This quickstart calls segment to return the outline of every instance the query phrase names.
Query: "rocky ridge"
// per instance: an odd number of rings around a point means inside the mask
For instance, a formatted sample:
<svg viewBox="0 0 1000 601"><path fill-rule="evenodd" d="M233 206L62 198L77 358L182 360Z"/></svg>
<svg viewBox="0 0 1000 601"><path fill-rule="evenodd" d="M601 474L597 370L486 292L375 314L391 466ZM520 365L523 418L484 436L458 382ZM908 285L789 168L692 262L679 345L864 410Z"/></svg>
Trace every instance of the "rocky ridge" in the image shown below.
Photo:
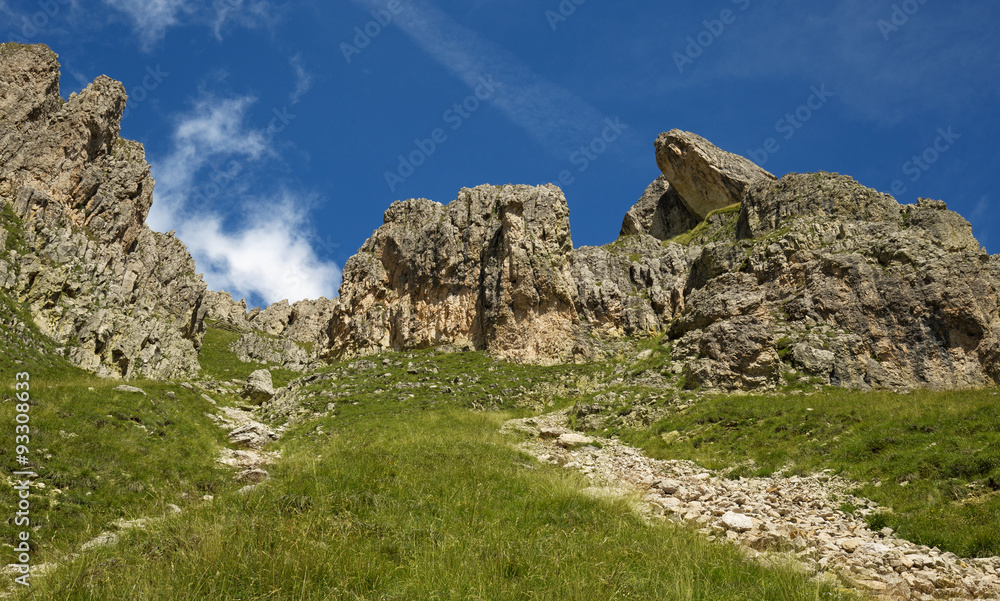
<svg viewBox="0 0 1000 601"><path fill-rule="evenodd" d="M1000 378L1000 256L991 257L978 245L967 222L937 200L905 206L838 173L790 174L781 179L691 133L673 130L655 140L654 151L661 174L624 218L620 239L606 246L573 248L567 200L556 186L483 186L463 190L448 206L420 198L392 203L382 224L345 266L339 297L249 310L225 293L208 292L183 244L170 234L154 233L143 223L151 205L153 182L141 146L117 136L126 93L120 84L104 76L65 102L59 98L57 57L45 46L1 45L0 78L0 197L4 201L0 282L75 363L105 376L166 378L195 372L206 317L243 335L233 348L243 360L305 370L316 364L393 350L448 346L481 350L510 361L544 363L598 360L616 348L614 340L665 332L664 346L672 360L666 375L685 388L720 389L770 388L792 380L860 388L959 387L994 386Z"/></svg>
<svg viewBox="0 0 1000 601"><path fill-rule="evenodd" d="M43 332L65 347L64 352L74 363L104 376L168 378L197 372L197 353L204 333L202 299L206 287L184 245L171 234L154 233L144 223L152 202L153 181L140 144L123 140L117 135L127 96L121 84L103 76L64 103L59 96L59 68L56 55L44 46L26 46L8 43L0 45L0 115L0 199L3 210L4 246L0 261L0 285L26 306Z"/></svg>
<svg viewBox="0 0 1000 601"><path fill-rule="evenodd" d="M729 389L766 388L794 380L856 388L965 387L994 386L1000 378L1000 256L988 256L972 235L971 225L942 202L922 199L915 205L903 205L838 173L790 174L780 179L690 133L672 131L656 140L657 155L663 171L625 218L620 239L607 246L572 248L565 199L555 187L487 186L464 191L447 207L424 199L395 203L386 213L385 222L345 267L341 295L328 331L321 338L323 358L331 360L379 352L451 344L467 345L513 361L543 362L598 359L608 339L664 332L674 361L671 372L688 388ZM700 190L693 201L681 190Z"/></svg>

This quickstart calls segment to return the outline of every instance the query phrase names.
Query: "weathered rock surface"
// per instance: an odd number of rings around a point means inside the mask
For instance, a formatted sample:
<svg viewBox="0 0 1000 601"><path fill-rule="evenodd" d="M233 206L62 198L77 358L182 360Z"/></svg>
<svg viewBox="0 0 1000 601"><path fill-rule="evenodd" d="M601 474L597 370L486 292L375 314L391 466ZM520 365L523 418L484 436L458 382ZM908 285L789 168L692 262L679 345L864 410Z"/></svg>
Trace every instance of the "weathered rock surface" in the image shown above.
<svg viewBox="0 0 1000 601"><path fill-rule="evenodd" d="M248 312L245 300L234 301L230 293L208 291L205 296L207 318L216 322L219 327L242 333L241 337L229 347L236 352L240 360L245 362L278 365L294 371L303 371L317 364L316 353L320 342L339 302L322 298L315 300L305 300L290 304L286 299L273 304L262 310L255 308Z"/></svg>
<svg viewBox="0 0 1000 601"><path fill-rule="evenodd" d="M338 302L324 298L313 300L304 300L289 304L286 299L273 304L258 312L252 312L248 318L250 326L265 333L304 343L313 343L318 340L321 332L331 320Z"/></svg>
<svg viewBox="0 0 1000 601"><path fill-rule="evenodd" d="M240 394L241 397L259 405L271 399L275 393L270 372L262 369L252 372L248 378Z"/></svg>
<svg viewBox="0 0 1000 601"><path fill-rule="evenodd" d="M119 139L119 123L127 98L121 84L103 76L64 103L59 96L57 56L46 47L4 44L0 46L0 153L0 199L5 227L18 232L17 239L8 238L0 262L0 282L18 300L27 304L41 331L66 347L66 356L78 365L102 375L117 377L172 377L197 372L197 353L204 332L202 298L206 287L184 245L170 235L152 232L143 224L152 202L153 181L140 144Z"/></svg>
<svg viewBox="0 0 1000 601"><path fill-rule="evenodd" d="M240 338L229 346L229 349L236 353L238 358L245 363L257 363L280 366L293 371L304 371L316 363L307 351L294 341L284 338L267 337L255 331L243 333Z"/></svg>
<svg viewBox="0 0 1000 601"><path fill-rule="evenodd" d="M739 202L745 189L751 184L759 180L774 181L774 176L743 157L721 150L703 138L694 134L675 129L660 135L655 143L657 164L666 179L676 191L691 212L703 219L711 212Z"/></svg>
<svg viewBox="0 0 1000 601"><path fill-rule="evenodd" d="M714 211L678 242L664 242L639 228L651 229L650 213L633 208L635 233L606 246L571 249L564 201L554 188L484 187L466 191L448 207L422 199L396 203L386 214L385 223L346 266L342 295L323 346L326 359L381 351L462 343L514 360L542 362L594 356L596 340L666 331L677 373L688 388L745 389L774 387L787 379L860 388L969 387L995 385L1000 378L1000 257L990 257L979 247L967 222L939 201L922 200L915 206L902 206L891 198L834 173L743 179L742 203ZM647 199L672 195L662 180L653 185ZM719 178L714 194L735 194L738 189ZM691 160L707 164L702 150ZM662 237L675 232L655 230Z"/></svg>
<svg viewBox="0 0 1000 601"><path fill-rule="evenodd" d="M641 198L628 212L623 221L620 236L648 234L660 240L669 240L692 229L702 221L703 217L690 212L676 189L672 187L665 177L661 175L647 189Z"/></svg>
<svg viewBox="0 0 1000 601"><path fill-rule="evenodd" d="M508 360L541 362L570 360L581 351L577 343L576 288L571 269L572 246L565 198L556 186L484 186L460 191L459 198L447 206L424 199L395 202L385 213L384 223L345 265L338 308L327 332L327 359L361 355L389 348L421 348L450 344L467 344Z"/></svg>

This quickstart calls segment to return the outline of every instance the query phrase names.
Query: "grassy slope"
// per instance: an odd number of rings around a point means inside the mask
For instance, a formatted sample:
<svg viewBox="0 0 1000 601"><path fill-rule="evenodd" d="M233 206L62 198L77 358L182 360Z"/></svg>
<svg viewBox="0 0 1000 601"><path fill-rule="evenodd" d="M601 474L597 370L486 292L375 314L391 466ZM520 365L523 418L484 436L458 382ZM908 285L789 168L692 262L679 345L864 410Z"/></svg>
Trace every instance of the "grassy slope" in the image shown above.
<svg viewBox="0 0 1000 601"><path fill-rule="evenodd" d="M3 324L0 328L0 372L5 381L0 413L0 431L9 433L0 447L0 464L15 472L14 438L15 414L14 389L15 373L29 372L31 389L29 467L38 474L30 499L34 564L56 560L108 528L114 520L165 513L167 503L186 507L199 502L201 496L232 489L231 476L215 464L214 457L224 437L203 413L211 406L197 394L169 382L130 382L144 389L148 396L111 390L122 382L103 380L78 369L56 355L51 345L39 334L22 308L0 291ZM15 496L9 477L0 482L0 499L12 515ZM13 524L13 518L0 521L0 541L11 542L22 528ZM8 325L10 315L26 327Z"/></svg>
<svg viewBox="0 0 1000 601"><path fill-rule="evenodd" d="M642 522L624 503L594 500L578 493L590 483L575 473L539 464L515 450L497 427L516 403L536 408L567 404L608 374L604 366L522 367L495 362L477 353L442 356L425 352L376 358L372 369L330 366L331 379L310 384L306 404L322 414L333 397L338 407L331 414L293 425L279 445L285 458L270 468L272 479L261 489L239 496L211 464L220 434L202 415L207 403L178 385L143 383L150 399L107 392L111 386L60 363L43 376L54 384L40 389L40 407L52 407L36 414L40 430L57 433L45 442L51 456L38 467L43 480L57 462L68 480L61 496L85 502L56 505L73 510L76 519L62 519L53 508L36 535L43 541L35 560L56 556L103 529L113 518L164 514L162 505L188 494L183 515L169 516L145 530L127 531L118 545L89 551L14 595L21 599L509 599L809 599L838 597L791 572L755 567L730 546L708 544L687 528ZM132 419L101 418L118 411L164 433L146 436ZM209 337L208 354L219 353L225 337ZM230 368L207 369L211 376L233 375ZM198 500L205 489L216 494L211 503ZM171 406L163 398L169 389L179 397ZM57 432L69 428L78 436L65 438ZM188 453L180 448L187 440L196 446Z"/></svg>

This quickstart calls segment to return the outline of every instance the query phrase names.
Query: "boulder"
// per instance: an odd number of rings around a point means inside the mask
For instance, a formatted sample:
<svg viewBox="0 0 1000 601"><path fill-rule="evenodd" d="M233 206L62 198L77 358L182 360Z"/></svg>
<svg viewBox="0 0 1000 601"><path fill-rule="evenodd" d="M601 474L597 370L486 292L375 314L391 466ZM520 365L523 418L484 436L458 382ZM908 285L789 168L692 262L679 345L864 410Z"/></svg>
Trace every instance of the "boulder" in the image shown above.
<svg viewBox="0 0 1000 601"><path fill-rule="evenodd" d="M751 530L754 525L753 519L751 517L729 511L724 514L721 518L721 522L727 529L739 532L745 532Z"/></svg>
<svg viewBox="0 0 1000 601"><path fill-rule="evenodd" d="M560 435L556 440L556 444L564 448L569 449L592 444L595 442L593 438L574 432L568 432Z"/></svg>
<svg viewBox="0 0 1000 601"><path fill-rule="evenodd" d="M251 402L259 405L271 399L275 393L270 372L262 369L252 372L248 378L240 394L241 397Z"/></svg>
<svg viewBox="0 0 1000 601"><path fill-rule="evenodd" d="M690 212L703 219L711 212L740 202L743 193L750 184L760 180L773 181L775 177L746 158L721 150L703 138L692 133L675 129L659 136L655 143L657 164L665 178L676 191Z"/></svg>

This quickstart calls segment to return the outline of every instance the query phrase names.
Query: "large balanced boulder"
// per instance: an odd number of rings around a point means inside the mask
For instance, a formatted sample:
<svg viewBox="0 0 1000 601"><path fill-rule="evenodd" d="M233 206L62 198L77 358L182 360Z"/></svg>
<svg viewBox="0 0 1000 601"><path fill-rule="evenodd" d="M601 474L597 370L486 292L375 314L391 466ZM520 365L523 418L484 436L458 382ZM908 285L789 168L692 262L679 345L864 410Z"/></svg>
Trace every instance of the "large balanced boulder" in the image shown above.
<svg viewBox="0 0 1000 601"><path fill-rule="evenodd" d="M722 150L698 135L675 129L659 136L655 143L657 164L666 180L674 187L688 209L693 213L703 219L711 212L740 202L743 193L749 185L759 180L775 180L774 176L746 158Z"/></svg>

